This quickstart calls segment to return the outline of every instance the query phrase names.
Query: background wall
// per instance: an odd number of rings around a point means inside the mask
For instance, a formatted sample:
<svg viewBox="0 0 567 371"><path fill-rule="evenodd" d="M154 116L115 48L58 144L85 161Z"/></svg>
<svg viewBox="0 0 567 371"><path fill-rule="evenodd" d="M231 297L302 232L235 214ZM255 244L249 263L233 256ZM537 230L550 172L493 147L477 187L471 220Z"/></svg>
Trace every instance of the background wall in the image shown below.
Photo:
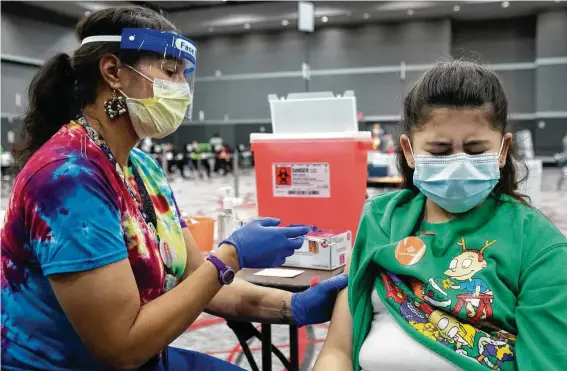
<svg viewBox="0 0 567 371"><path fill-rule="evenodd" d="M206 140L218 132L231 145L247 143L250 132L271 131L267 94L287 95L292 92L329 90L339 94L349 89L356 91L358 110L366 117L360 126L380 121L388 131L394 132L403 97L420 75L433 63L453 56L474 59L488 64L501 75L508 97L514 128L526 128L532 130L537 156L549 156L561 150L561 140L567 130L567 18L567 9L530 16L486 21L456 21L447 18L406 22L324 27L311 34L304 34L294 30L252 32L196 39L199 57L193 118L197 119L201 110L206 121L188 123L167 140L180 145L195 140ZM27 104L26 89L40 61L58 50L69 51L78 46L72 28L45 23L2 13L2 40L2 144L6 149L6 131L16 128L18 120L11 124L6 119L23 113ZM302 63L310 64L311 80L305 81L301 74ZM405 63L405 76L400 72Z"/></svg>

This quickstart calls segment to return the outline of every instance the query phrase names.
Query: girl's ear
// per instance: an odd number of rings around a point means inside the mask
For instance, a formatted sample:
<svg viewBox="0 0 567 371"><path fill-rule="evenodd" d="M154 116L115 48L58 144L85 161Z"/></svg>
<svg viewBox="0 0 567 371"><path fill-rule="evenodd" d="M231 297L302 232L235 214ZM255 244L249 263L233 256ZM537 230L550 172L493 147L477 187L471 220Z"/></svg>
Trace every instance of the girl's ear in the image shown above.
<svg viewBox="0 0 567 371"><path fill-rule="evenodd" d="M415 168L414 158L411 147L411 143L410 140L408 136L404 134L403 133L400 137L400 145L403 151L404 155L404 156L409 167L413 169Z"/></svg>
<svg viewBox="0 0 567 371"><path fill-rule="evenodd" d="M505 166L508 152L511 145L513 136L512 133L507 133L503 136L502 143L502 148L499 157L499 167L502 168Z"/></svg>

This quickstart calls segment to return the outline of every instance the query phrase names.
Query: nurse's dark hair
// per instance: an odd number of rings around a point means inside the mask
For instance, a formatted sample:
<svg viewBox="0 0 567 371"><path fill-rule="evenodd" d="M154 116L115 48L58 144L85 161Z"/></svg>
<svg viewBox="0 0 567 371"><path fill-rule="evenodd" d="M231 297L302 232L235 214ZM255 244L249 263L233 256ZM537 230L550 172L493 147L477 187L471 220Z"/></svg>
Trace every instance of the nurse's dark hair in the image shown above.
<svg viewBox="0 0 567 371"><path fill-rule="evenodd" d="M421 128L426 121L430 110L436 108L452 108L456 109L477 108L485 108L491 124L504 135L507 131L508 121L508 105L507 98L499 78L494 72L483 66L473 62L458 60L439 63L422 75L404 99L403 104L403 114L400 124L402 134L408 135L412 140L412 134ZM519 179L517 169L521 169L521 173L527 176L527 166L517 157L513 143L509 149L505 165L501 170L501 176L493 192L499 199L502 194L508 195L522 203L527 203L528 198L518 192L518 184L525 179ZM403 187L419 192L413 182L414 169L410 168L403 154L402 148L398 145L398 167L403 177Z"/></svg>
<svg viewBox="0 0 567 371"><path fill-rule="evenodd" d="M109 53L117 55L122 62L132 65L136 64L140 58L150 56L150 53L132 52L120 52L120 42L96 42L85 44L77 49L72 56L65 53L58 53L46 61L31 81L28 93L29 106L23 117L20 132L20 140L14 147L13 152L18 168L23 167L30 157L64 125L79 116L84 105L95 103L102 78L99 67L100 58ZM76 34L79 41L89 36L104 35L120 35L123 28L148 28L165 31L179 32L171 22L155 11L141 7L119 7L100 10L81 20L76 27Z"/></svg>

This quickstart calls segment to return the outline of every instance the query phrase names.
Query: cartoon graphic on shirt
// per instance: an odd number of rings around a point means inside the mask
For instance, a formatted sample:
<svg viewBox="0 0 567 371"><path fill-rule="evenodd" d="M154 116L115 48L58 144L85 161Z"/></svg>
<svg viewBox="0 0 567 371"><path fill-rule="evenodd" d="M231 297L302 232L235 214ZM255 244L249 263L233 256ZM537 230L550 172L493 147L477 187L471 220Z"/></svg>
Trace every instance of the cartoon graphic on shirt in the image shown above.
<svg viewBox="0 0 567 371"><path fill-rule="evenodd" d="M472 318L473 323L483 319L491 318L492 314L492 310L491 305L493 297L492 292L486 283L480 278L475 278L476 274L488 266L484 256L484 251L490 246L494 244L496 240L490 241L486 241L484 246L479 250L473 250L467 249L464 237L462 237L460 242L456 243L463 249L461 253L453 258L448 268L444 273L456 282L451 284L451 289L458 290L465 293L457 294L457 302L453 308L453 312L456 316L464 305L466 309L466 316Z"/></svg>
<svg viewBox="0 0 567 371"><path fill-rule="evenodd" d="M495 340L488 337L484 337L479 340L479 348L481 355L477 359L480 363L484 363L483 362L494 370L499 370L503 362L508 361L512 361L514 358L514 345L507 340ZM496 358L496 363L494 363L489 359L492 357Z"/></svg>
<svg viewBox="0 0 567 371"><path fill-rule="evenodd" d="M382 276L383 282L386 288L386 298L390 298L400 305L399 309L400 313L406 321L412 321L416 323L427 323L428 321L425 315L420 311L408 300L408 296L402 291L400 290L398 286L394 284L397 281L402 282L393 274L388 276L384 275Z"/></svg>
<svg viewBox="0 0 567 371"><path fill-rule="evenodd" d="M476 330L470 325L461 323L453 317L439 310L435 310L430 314L428 320L438 328L442 338L448 342L455 344L457 350L465 346L472 348L474 344L474 338L476 334Z"/></svg>
<svg viewBox="0 0 567 371"><path fill-rule="evenodd" d="M465 240L463 236L457 244L462 249L461 253L453 257L448 268L444 273L445 277L429 278L424 288L423 295L426 302L435 307L445 309L457 316L469 318L472 323L476 323L482 320L486 320L492 318L492 308L493 294L486 282L478 277L478 273L487 267L487 262L484 257L484 251L490 246L497 242L496 240L486 241L483 247L478 250L467 248Z"/></svg>
<svg viewBox="0 0 567 371"><path fill-rule="evenodd" d="M407 322L420 333L426 337L427 338L436 342L441 342L441 337L439 333L439 331L433 324L429 322L423 323L417 323L411 320Z"/></svg>
<svg viewBox="0 0 567 371"><path fill-rule="evenodd" d="M516 337L504 331L500 331L493 337L489 336L484 333L477 339L478 347L478 355L472 355L463 349L456 350L456 353L468 358L488 367L493 370L500 370L504 362L514 360L514 346ZM503 337L499 336L504 332L510 336Z"/></svg>
<svg viewBox="0 0 567 371"><path fill-rule="evenodd" d="M446 279L439 278L435 279L431 277L424 288L423 292L424 300L435 307L446 308L452 304L452 300L450 299L446 290L452 287L447 285L448 284Z"/></svg>
<svg viewBox="0 0 567 371"><path fill-rule="evenodd" d="M456 314L453 307L457 308L452 299L461 295L452 291L462 292L457 282L452 281L451 286L447 288L446 278L430 279L426 282L422 283L413 278L403 279L390 272L384 272L380 274L385 292L385 303L393 307L405 321L420 334L436 343L451 349L456 353L492 370L508 370L513 368L515 336L503 330L490 330L477 328L472 320L470 324L462 321ZM481 308L482 301L475 310L479 313L487 313L486 309ZM462 258L460 253L458 261L462 263ZM440 306L433 305L432 302L438 302ZM470 282L474 275L469 273ZM481 287L480 294L484 294Z"/></svg>

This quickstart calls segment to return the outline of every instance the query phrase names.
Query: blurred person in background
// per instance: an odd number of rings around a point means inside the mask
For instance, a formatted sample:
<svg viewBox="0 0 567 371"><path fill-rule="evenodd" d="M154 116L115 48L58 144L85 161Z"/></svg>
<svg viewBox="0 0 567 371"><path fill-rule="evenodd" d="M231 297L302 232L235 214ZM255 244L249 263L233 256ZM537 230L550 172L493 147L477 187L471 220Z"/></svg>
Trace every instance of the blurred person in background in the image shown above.
<svg viewBox="0 0 567 371"><path fill-rule="evenodd" d="M180 174L183 179L188 179L185 173L185 168L187 164L187 161L185 155L185 149L183 149L179 150L177 146L174 146L174 156L176 168L179 170Z"/></svg>
<svg viewBox="0 0 567 371"><path fill-rule="evenodd" d="M224 142L223 138L217 133L216 133L212 135L213 136L209 139L209 143L213 153L217 153L218 151L221 147ZM217 156L212 156L211 161L212 163L213 161L213 172L218 173L219 166L222 161L220 162L217 161Z"/></svg>
<svg viewBox="0 0 567 371"><path fill-rule="evenodd" d="M177 161L175 157L176 154L175 147L172 143L166 143L163 145L166 162L166 164L167 174L170 179L172 179L177 168Z"/></svg>
<svg viewBox="0 0 567 371"><path fill-rule="evenodd" d="M139 142L140 146L139 148L145 152L146 153L151 153L153 145L152 140L151 138L145 138Z"/></svg>
<svg viewBox="0 0 567 371"><path fill-rule="evenodd" d="M197 171L200 178L204 177L202 171L200 170L204 169L208 179L212 178L211 177L211 167L208 158L209 153L208 153L202 149L210 147L210 145L206 144L204 145L195 141L192 145L192 152L190 156L193 167Z"/></svg>
<svg viewBox="0 0 567 371"><path fill-rule="evenodd" d="M508 102L500 81L495 73L478 64L461 61L439 63L421 77L404 99L398 165L403 176L405 189L375 197L366 202L353 250L348 290L343 291L338 298L327 338L315 367L315 371L380 370L500 370L505 371L564 370L567 365L567 273L567 238L518 192L517 166L523 166L511 146L512 134L507 131Z"/></svg>
<svg viewBox="0 0 567 371"><path fill-rule="evenodd" d="M195 171L197 170L193 168L193 164L191 160L191 154L193 151L193 147L191 143L186 143L183 149L184 159L184 160L190 171L195 170Z"/></svg>
<svg viewBox="0 0 567 371"><path fill-rule="evenodd" d="M337 292L347 285L346 275L324 282L297 294L256 286L235 278L235 272L242 269L280 266L303 242L303 236L310 229L303 227L278 228L279 221L274 219L256 220L237 230L205 261L182 219L175 198L159 165L151 156L133 147L141 138L165 138L178 128L191 105L196 50L192 41L182 36L172 23L156 12L143 8L119 7L95 11L78 24L76 33L82 45L71 55L59 53L45 62L31 82L29 90L29 104L21 129L22 141L15 149L17 163L22 167L11 193L1 234L2 370L102 370L106 369L179 370L236 370L240 368L215 358L187 350L168 347L170 343L185 331L206 308L219 313L295 321L299 326L328 321Z"/></svg>
<svg viewBox="0 0 567 371"><path fill-rule="evenodd" d="M223 138L217 133L216 133L210 138L209 143L214 149L215 146L222 145L224 142Z"/></svg>
<svg viewBox="0 0 567 371"><path fill-rule="evenodd" d="M215 152L215 160L214 173L218 173L222 170L225 176L232 172L233 167L232 160L233 155L228 145L223 144L216 147Z"/></svg>
<svg viewBox="0 0 567 371"><path fill-rule="evenodd" d="M372 140L373 149L376 151L382 151L381 149L382 137L384 133L384 131L379 123L374 123L371 130Z"/></svg>
<svg viewBox="0 0 567 371"><path fill-rule="evenodd" d="M254 164L254 160L253 155L249 147L241 143L241 144L238 145L238 154L240 157L239 161L242 165L243 168L249 167L253 168Z"/></svg>
<svg viewBox="0 0 567 371"><path fill-rule="evenodd" d="M156 162L161 168L162 164L162 155L163 157L162 145L158 143L152 145L151 150L151 152L150 152L152 156L156 161Z"/></svg>

